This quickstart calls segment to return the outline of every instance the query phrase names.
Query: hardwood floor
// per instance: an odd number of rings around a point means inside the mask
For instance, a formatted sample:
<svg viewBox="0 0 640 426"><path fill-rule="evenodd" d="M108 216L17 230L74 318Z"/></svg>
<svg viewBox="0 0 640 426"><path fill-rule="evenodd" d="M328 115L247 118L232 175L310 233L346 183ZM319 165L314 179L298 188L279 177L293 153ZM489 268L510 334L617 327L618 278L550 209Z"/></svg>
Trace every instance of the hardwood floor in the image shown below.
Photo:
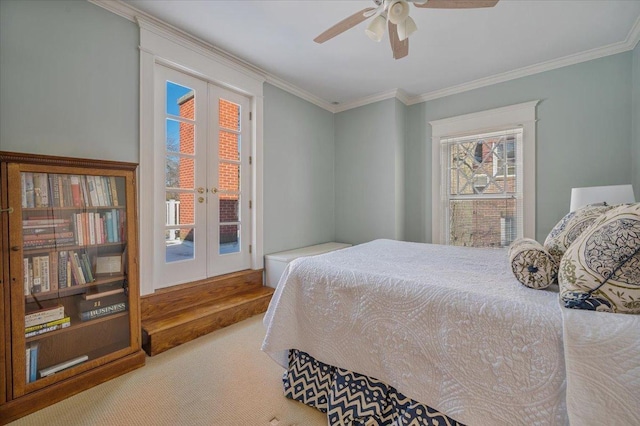
<svg viewBox="0 0 640 426"><path fill-rule="evenodd" d="M263 286L263 270L247 270L160 290L151 295L143 296L141 301L143 348L150 357L211 332L266 311L274 290L273 288Z"/></svg>

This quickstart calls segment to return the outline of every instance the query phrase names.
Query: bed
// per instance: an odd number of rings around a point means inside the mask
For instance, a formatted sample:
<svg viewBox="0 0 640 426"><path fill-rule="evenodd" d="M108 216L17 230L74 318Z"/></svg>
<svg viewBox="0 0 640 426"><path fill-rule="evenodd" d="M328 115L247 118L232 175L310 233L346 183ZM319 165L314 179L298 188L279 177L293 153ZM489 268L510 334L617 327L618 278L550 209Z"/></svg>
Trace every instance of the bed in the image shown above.
<svg viewBox="0 0 640 426"><path fill-rule="evenodd" d="M264 319L266 333L262 349L284 368L284 394L328 413L328 424L417 424L516 425L617 424L640 424L640 323L637 316L570 310L559 305L557 286L540 292L520 285L513 275L505 249L481 249L381 240L317 256L297 259L286 268Z"/></svg>

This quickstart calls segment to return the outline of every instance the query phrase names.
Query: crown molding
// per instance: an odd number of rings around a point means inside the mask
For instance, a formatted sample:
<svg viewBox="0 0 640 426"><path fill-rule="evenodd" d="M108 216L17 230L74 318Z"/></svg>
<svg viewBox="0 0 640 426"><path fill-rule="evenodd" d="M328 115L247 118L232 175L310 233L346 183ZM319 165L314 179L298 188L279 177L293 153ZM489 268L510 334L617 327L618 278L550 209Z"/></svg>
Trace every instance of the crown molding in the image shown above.
<svg viewBox="0 0 640 426"><path fill-rule="evenodd" d="M335 105L268 72L203 40L195 37L152 16L118 0L86 0L133 22L139 23L141 19L154 24L155 28L188 39L207 51L218 55L234 64L259 75L267 82L332 113L336 113L392 98L396 98L406 105L412 105L528 76L632 50L640 41L640 16L635 22L624 41L529 66L465 83L414 96L410 96L400 88L368 96L343 104Z"/></svg>
<svg viewBox="0 0 640 426"><path fill-rule="evenodd" d="M260 68L226 51L188 33L119 0L87 0L87 1L139 25L162 35L168 36L174 39L185 39L193 45L197 46L198 50L210 56L214 54L218 60L222 59L226 63L242 72L256 74L267 82L328 111L335 113L334 105Z"/></svg>
<svg viewBox="0 0 640 426"><path fill-rule="evenodd" d="M628 51L634 49L640 40L640 17L638 17L624 41L593 49L575 54L529 66L462 84L430 92L413 97L406 104L411 105L452 95L532 75L608 56Z"/></svg>
<svg viewBox="0 0 640 426"><path fill-rule="evenodd" d="M355 101L335 106L334 111L336 113L341 112L359 107L384 100L388 99L395 98L406 105L410 98L402 89L395 89L362 98Z"/></svg>

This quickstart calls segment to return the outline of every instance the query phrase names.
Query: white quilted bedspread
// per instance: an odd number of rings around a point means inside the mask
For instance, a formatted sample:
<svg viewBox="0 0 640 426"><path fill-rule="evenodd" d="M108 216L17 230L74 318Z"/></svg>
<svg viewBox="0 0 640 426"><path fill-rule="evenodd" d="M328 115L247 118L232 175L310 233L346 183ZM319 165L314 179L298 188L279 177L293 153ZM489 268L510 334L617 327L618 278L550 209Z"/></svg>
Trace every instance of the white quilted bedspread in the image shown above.
<svg viewBox="0 0 640 426"><path fill-rule="evenodd" d="M562 316L556 292L531 290L518 283L510 270L506 249L482 249L377 240L339 251L293 261L283 275L264 320L267 330L262 349L285 368L288 349L295 348L307 352L320 361L382 380L407 396L432 407L467 425L566 425L568 421L565 405L565 373L562 337Z"/></svg>
<svg viewBox="0 0 640 426"><path fill-rule="evenodd" d="M571 425L640 425L640 316L616 313L595 312L571 309L563 309L564 334L567 377L567 406Z"/></svg>

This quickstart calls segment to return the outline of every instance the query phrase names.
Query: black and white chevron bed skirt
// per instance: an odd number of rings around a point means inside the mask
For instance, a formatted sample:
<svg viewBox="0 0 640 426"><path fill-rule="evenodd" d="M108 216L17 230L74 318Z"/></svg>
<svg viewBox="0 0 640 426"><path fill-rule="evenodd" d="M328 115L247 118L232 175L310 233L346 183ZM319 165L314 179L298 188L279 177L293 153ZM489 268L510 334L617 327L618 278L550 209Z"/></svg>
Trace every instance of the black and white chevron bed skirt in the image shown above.
<svg viewBox="0 0 640 426"><path fill-rule="evenodd" d="M297 350L289 350L289 367L283 376L284 392L286 397L299 401L327 413L329 425L352 425L357 426L389 425L398 426L402 425L455 426L465 426L430 407L406 397L395 389L376 379L319 362L307 353Z"/></svg>

